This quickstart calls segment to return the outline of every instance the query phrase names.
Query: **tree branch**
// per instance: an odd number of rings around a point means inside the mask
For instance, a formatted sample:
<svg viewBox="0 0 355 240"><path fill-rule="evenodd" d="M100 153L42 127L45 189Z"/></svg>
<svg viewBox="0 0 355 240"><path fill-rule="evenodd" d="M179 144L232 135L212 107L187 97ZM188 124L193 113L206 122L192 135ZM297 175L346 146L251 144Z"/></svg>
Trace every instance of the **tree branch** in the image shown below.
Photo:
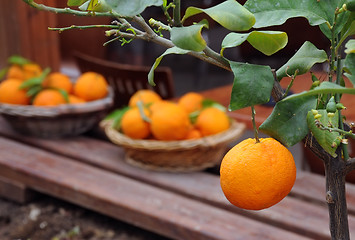
<svg viewBox="0 0 355 240"><path fill-rule="evenodd" d="M35 9L51 12L56 13L67 14L71 14L77 16L94 16L113 17L117 17L117 16L110 12L97 12L83 11L75 10L68 8L59 8L47 6L43 4L39 4L35 2L33 1L35 0L22 0L26 3L32 7L37 8Z"/></svg>
<svg viewBox="0 0 355 240"><path fill-rule="evenodd" d="M355 158L349 158L346 162L346 174L347 174L353 170L355 170Z"/></svg>

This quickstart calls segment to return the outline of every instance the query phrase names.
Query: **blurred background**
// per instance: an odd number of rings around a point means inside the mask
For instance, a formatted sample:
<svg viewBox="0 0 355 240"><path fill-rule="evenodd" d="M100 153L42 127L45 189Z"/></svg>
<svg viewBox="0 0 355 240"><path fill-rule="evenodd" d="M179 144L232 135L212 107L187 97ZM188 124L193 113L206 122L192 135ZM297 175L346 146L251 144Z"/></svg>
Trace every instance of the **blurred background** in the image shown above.
<svg viewBox="0 0 355 240"><path fill-rule="evenodd" d="M108 24L114 19L103 17L79 17L66 14L56 14L38 10L30 7L20 0L1 0L0 7L0 70L6 66L8 57L12 55L20 55L38 63L44 68L49 67L54 71L61 71L74 79L81 73L73 57L76 52L83 53L98 58L120 63L135 65L152 66L154 60L164 52L164 48L153 43L136 40L123 46L117 41L104 46L102 45L109 40L104 33L105 29L101 28L81 30L69 30L61 32L48 30L48 27L67 27L73 25ZM283 65L301 46L305 41L309 41L319 48L328 51L328 41L325 37L321 37L319 28L310 26L305 18L296 18L287 21L284 25L261 30L276 30L285 31L288 35L289 41L287 46L276 54L268 57L253 49L249 43L245 42L240 47L226 50L225 55L231 60L268 65L276 69ZM167 55L161 62L160 66L167 66L172 69L174 87L176 98L189 91L201 91L233 83L233 77L232 73L189 56L179 55ZM213 50L219 53L222 40L228 32L210 19L210 29L203 29L203 36ZM156 7L151 7L146 9L143 16L148 16L159 20L164 18L160 9ZM193 6L207 8L222 2L214 0L193 0ZM37 0L36 2L55 7L66 7L66 1L60 0ZM296 162L300 164L302 156L302 144L298 144L291 149L296 159ZM182 12L185 12L187 4L191 5L191 1L182 1ZM199 21L207 16L200 14L189 21ZM253 133L248 130L243 138L252 137ZM238 0L243 5L246 1Z"/></svg>
<svg viewBox="0 0 355 240"><path fill-rule="evenodd" d="M30 7L20 0L1 0L0 6L0 69L6 66L6 61L9 56L17 54L37 62L44 67L50 67L54 70L61 70L74 78L79 74L73 56L75 52L85 53L92 56L120 63L151 66L156 58L164 52L164 48L153 43L136 40L123 46L117 41L104 46L102 45L109 40L104 34L105 29L68 30L61 33L48 30L48 27L65 27L73 25L104 24L110 23L113 19L102 17L78 17L67 14L56 14L37 10ZM310 27L305 18L298 18L287 21L283 26L272 27L267 29L286 31L290 40L287 47L271 57L267 57L252 48L248 43L244 43L238 48L225 51L225 55L233 60L269 65L273 68L277 68L285 63L300 47L306 40L310 41L319 48L328 50L328 40L324 38L319 38L319 27ZM161 65L168 66L172 69L177 97L187 91L198 91L232 83L233 77L231 73L201 61L190 56L176 55L170 55L163 58ZM228 32L212 21L210 21L210 29L203 30L204 37L212 49L219 52L222 40ZM163 19L162 11L156 7L150 7L144 12L144 16L148 16L158 19ZM194 0L193 5L204 9L223 1L209 0ZM66 1L60 0L39 0L36 2L57 7L66 7ZM207 16L200 14L190 21L199 21ZM191 1L182 1L182 12L186 9L186 2L191 5ZM244 4L246 0L238 0L239 3Z"/></svg>

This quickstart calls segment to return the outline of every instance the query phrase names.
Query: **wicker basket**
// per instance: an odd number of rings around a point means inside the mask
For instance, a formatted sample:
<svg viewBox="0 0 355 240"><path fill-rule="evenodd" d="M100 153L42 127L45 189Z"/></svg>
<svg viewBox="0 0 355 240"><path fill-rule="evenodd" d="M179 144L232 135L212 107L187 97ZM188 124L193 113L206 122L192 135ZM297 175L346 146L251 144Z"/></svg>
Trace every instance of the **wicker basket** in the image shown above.
<svg viewBox="0 0 355 240"><path fill-rule="evenodd" d="M0 104L0 113L15 131L27 135L45 138L58 138L78 135L91 129L104 118L113 104L113 98L114 94L112 89L110 87L108 96L102 99L81 104L65 104L52 107L41 107L29 105Z"/></svg>
<svg viewBox="0 0 355 240"><path fill-rule="evenodd" d="M132 165L151 170L171 172L186 172L202 170L219 164L223 156L228 149L230 143L237 140L245 131L245 124L240 123L233 121L230 129L215 135L193 140L169 141L147 140L134 140L124 135L112 127L112 122L104 120L99 124L104 130L108 138L114 143L125 148L125 161Z"/></svg>

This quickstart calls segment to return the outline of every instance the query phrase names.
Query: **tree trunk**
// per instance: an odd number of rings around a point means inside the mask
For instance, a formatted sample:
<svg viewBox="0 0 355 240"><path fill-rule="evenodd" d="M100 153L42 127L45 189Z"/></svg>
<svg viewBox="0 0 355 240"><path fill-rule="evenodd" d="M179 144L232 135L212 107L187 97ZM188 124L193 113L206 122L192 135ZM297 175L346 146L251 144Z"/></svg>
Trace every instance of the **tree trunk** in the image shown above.
<svg viewBox="0 0 355 240"><path fill-rule="evenodd" d="M318 143L312 134L308 134L305 140L306 146L310 148L311 151L323 161L325 169L326 187L326 200L328 204L329 216L329 226L332 240L349 240L350 238L349 234L348 217L346 198L345 183L346 183L345 178L347 173L346 162L341 158L342 154L339 148L337 152L338 157L334 158L327 153Z"/></svg>
<svg viewBox="0 0 355 240"><path fill-rule="evenodd" d="M345 183L345 178L346 174L345 169L345 163L343 159L339 156L336 158L330 159L330 161L325 161L326 192L326 198L328 205L330 221L329 222L330 226L330 230L332 239L337 240L346 240L350 239L349 235L348 218L346 198Z"/></svg>

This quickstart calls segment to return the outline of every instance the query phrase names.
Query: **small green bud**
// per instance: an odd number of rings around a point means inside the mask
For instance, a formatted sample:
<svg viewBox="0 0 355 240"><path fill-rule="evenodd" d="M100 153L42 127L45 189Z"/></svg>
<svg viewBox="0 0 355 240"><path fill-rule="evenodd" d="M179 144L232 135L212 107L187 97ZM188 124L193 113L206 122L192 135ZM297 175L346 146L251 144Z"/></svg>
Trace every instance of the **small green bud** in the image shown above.
<svg viewBox="0 0 355 240"><path fill-rule="evenodd" d="M319 114L314 115L314 119L318 119L322 117L322 115L318 113Z"/></svg>
<svg viewBox="0 0 355 240"><path fill-rule="evenodd" d="M312 84L312 88L316 87L320 85L320 81L318 80L314 81Z"/></svg>
<svg viewBox="0 0 355 240"><path fill-rule="evenodd" d="M341 103L337 103L336 106L337 110L342 110L347 108Z"/></svg>
<svg viewBox="0 0 355 240"><path fill-rule="evenodd" d="M318 113L318 111L314 109L311 110L311 111L313 115L319 114Z"/></svg>
<svg viewBox="0 0 355 240"><path fill-rule="evenodd" d="M328 118L333 118L335 114L335 113L330 112L328 113L327 114Z"/></svg>
<svg viewBox="0 0 355 240"><path fill-rule="evenodd" d="M334 97L333 95L328 102L326 106L326 111L329 113L335 113L337 109L336 104Z"/></svg>

